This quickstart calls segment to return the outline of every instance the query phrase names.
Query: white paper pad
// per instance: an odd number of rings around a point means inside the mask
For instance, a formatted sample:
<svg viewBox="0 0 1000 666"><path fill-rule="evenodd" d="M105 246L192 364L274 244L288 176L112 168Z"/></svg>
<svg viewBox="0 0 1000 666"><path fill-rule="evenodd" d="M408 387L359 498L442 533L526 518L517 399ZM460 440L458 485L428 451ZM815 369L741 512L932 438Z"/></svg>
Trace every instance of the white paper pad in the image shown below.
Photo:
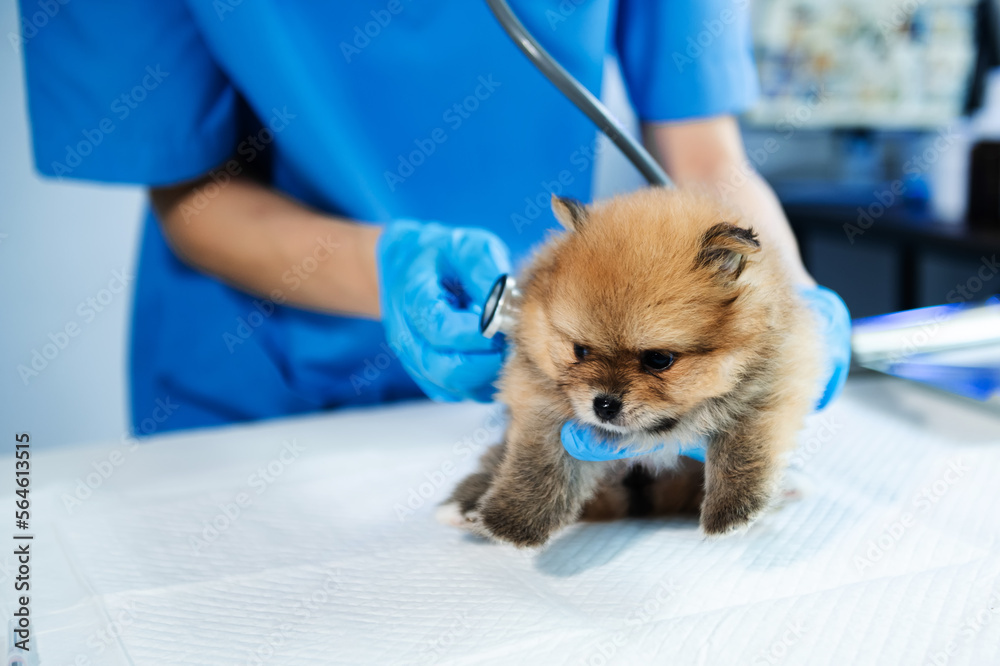
<svg viewBox="0 0 1000 666"><path fill-rule="evenodd" d="M419 404L164 437L131 451L127 442L41 454L35 457L33 615L41 664L594 664L914 664L983 665L1000 663L1000 418L890 379L855 381L835 408L811 420L798 461L811 486L807 498L764 519L745 536L706 541L691 522L632 521L571 527L542 552L526 552L482 542L434 522L432 510L500 432L488 406ZM123 459L87 498L67 509L66 501L115 449ZM12 559L6 556L3 585L9 590Z"/></svg>

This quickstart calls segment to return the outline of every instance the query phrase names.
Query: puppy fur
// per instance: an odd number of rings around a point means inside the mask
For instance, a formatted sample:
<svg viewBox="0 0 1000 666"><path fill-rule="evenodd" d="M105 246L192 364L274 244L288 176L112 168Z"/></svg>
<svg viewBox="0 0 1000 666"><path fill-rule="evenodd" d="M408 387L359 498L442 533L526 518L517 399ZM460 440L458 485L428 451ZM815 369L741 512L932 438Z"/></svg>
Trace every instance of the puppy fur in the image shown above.
<svg viewBox="0 0 1000 666"><path fill-rule="evenodd" d="M480 470L460 483L441 511L450 523L503 542L525 547L543 545L555 531L578 519L605 520L634 515L700 512L701 529L710 536L746 529L767 507L777 493L784 460L817 396L819 368L814 320L781 267L778 258L734 212L712 199L689 192L652 188L586 207L575 201L553 197L553 210L567 231L550 238L520 277L522 305L509 356L499 383L499 400L508 406L510 419L503 443L484 454ZM573 459L560 444L560 428L571 419L587 424L621 447L642 453L667 440L686 442L708 437L706 465L678 457L676 450L652 452L622 461L590 462Z"/></svg>

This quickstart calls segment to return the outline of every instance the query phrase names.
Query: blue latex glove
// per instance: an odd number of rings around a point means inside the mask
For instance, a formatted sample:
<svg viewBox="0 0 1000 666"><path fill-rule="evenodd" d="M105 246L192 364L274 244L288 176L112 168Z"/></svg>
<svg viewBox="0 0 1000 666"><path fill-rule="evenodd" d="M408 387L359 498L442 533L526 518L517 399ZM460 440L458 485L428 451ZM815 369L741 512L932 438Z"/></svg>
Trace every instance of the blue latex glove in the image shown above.
<svg viewBox="0 0 1000 666"><path fill-rule="evenodd" d="M846 305L836 292L821 286L799 290L801 295L817 317L820 335L824 338L827 355L826 375L827 379L824 390L816 406L816 411L822 410L839 395L846 381L850 365L851 355L851 317Z"/></svg>
<svg viewBox="0 0 1000 666"><path fill-rule="evenodd" d="M844 301L832 290L819 286L800 290L800 294L815 314L819 323L819 330L824 339L827 352L826 381L824 390L816 406L817 411L824 409L841 391L846 380L850 364L851 348L850 344L851 324L850 314ZM591 428L574 421L568 421L561 430L562 445L573 458L588 461L606 461L643 455L649 451L640 454L619 450L614 444L604 440ZM692 442L680 445L680 454L705 462L706 442ZM660 450L665 447L661 446L653 450Z"/></svg>
<svg viewBox="0 0 1000 666"><path fill-rule="evenodd" d="M379 240L376 251L379 273L382 320L389 342L408 373L430 398L442 401L469 399L490 401L502 362L503 338L486 339L480 334L479 323L481 308L495 279L510 270L509 250L497 236L484 230L472 228L452 228L437 224L404 220L387 224Z"/></svg>

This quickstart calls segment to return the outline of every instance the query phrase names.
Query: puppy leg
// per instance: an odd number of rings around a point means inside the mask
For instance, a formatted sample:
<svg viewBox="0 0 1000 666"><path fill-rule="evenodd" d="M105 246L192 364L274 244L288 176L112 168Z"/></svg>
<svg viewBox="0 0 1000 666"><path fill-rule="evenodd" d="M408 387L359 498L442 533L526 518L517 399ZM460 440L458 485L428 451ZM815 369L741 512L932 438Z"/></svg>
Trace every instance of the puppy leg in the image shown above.
<svg viewBox="0 0 1000 666"><path fill-rule="evenodd" d="M727 432L716 434L709 443L705 475L705 498L702 505L701 526L706 535L721 535L749 527L767 507L776 492L781 471L781 453L794 442L794 430L787 425L796 416L773 409L759 411L737 423Z"/></svg>
<svg viewBox="0 0 1000 666"><path fill-rule="evenodd" d="M578 518L586 501L592 497L607 468L601 463L579 461L571 457L562 447L559 436L559 424L551 423L541 428L537 419L526 427L513 423L508 433L507 448L490 488L480 501L477 511L481 531L491 537L521 547L541 546L554 532Z"/></svg>
<svg viewBox="0 0 1000 666"><path fill-rule="evenodd" d="M436 515L439 522L455 527L468 528L473 527L473 521L469 516L475 509L481 497L490 487L505 450L505 444L501 443L491 447L484 453L479 462L479 469L474 473L468 476L458 484L449 497L437 510Z"/></svg>

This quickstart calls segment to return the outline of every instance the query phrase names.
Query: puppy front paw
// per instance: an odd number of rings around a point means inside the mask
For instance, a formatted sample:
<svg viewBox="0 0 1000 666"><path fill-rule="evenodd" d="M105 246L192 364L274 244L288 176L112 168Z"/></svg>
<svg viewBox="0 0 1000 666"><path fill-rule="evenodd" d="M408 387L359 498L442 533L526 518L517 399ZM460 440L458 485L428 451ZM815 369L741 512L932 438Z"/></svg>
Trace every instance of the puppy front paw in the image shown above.
<svg viewBox="0 0 1000 666"><path fill-rule="evenodd" d="M435 517L438 522L447 526L468 530L474 519L468 512L462 510L460 502L454 501L450 501L438 506L435 512Z"/></svg>
<svg viewBox="0 0 1000 666"><path fill-rule="evenodd" d="M544 545L550 537L564 522L560 516L551 515L532 507L494 495L484 497L476 514L477 526L481 533L498 541L509 543L520 548L532 548Z"/></svg>
<svg viewBox="0 0 1000 666"><path fill-rule="evenodd" d="M747 492L745 493L724 493L708 494L702 506L700 521L702 531L708 536L719 536L747 530L760 516L768 508L770 497L764 492Z"/></svg>
<svg viewBox="0 0 1000 666"><path fill-rule="evenodd" d="M439 506L435 512L435 517L439 523L451 527L457 528L480 537L491 538L489 531L484 527L483 522L478 510L474 508L464 508L461 503L452 501Z"/></svg>

